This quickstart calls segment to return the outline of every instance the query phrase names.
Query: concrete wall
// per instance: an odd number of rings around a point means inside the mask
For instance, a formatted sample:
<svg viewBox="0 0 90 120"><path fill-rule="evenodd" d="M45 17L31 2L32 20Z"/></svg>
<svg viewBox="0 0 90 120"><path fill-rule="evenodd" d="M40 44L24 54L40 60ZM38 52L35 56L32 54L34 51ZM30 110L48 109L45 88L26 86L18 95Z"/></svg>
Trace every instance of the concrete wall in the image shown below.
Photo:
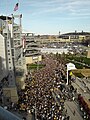
<svg viewBox="0 0 90 120"><path fill-rule="evenodd" d="M18 100L17 88L15 87L5 87L7 88L3 88L3 98L4 96L3 101L4 99L3 103L4 101L6 105L7 104L7 100L5 99L9 98L10 102L12 102L16 103Z"/></svg>
<svg viewBox="0 0 90 120"><path fill-rule="evenodd" d="M7 71L6 73L7 70L6 63L6 55L5 46L5 42L4 38L0 33L0 80L7 75Z"/></svg>

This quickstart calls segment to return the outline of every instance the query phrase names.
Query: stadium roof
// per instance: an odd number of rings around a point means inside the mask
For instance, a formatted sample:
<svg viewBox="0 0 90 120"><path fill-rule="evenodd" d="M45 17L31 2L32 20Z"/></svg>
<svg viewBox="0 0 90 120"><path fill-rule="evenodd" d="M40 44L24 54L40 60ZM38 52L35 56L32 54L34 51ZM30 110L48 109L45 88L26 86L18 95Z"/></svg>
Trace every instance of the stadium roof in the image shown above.
<svg viewBox="0 0 90 120"><path fill-rule="evenodd" d="M62 36L65 35L67 36L72 35L90 35L90 32L72 32L70 33L62 34Z"/></svg>

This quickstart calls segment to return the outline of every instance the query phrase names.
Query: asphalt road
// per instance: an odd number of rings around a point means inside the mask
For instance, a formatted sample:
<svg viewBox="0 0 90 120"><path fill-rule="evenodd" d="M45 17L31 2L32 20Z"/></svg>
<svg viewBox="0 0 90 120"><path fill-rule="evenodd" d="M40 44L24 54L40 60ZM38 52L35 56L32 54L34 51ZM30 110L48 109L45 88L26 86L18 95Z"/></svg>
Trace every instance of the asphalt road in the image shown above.
<svg viewBox="0 0 90 120"><path fill-rule="evenodd" d="M74 102L69 101L65 102L65 108L67 109L67 113L70 117L70 120L83 120L83 119L79 110L78 105ZM75 115L73 114L74 112L75 110Z"/></svg>
<svg viewBox="0 0 90 120"><path fill-rule="evenodd" d="M80 112L78 104L74 101L65 101L65 109L67 109L67 116L70 116L70 119L68 120L83 120L82 115L81 117L81 112ZM58 92L56 88L53 93L53 91L52 90L52 94L55 100L58 104L59 106L60 104L60 99L57 99L56 95L57 97L59 93ZM74 112L75 110L75 115L73 114Z"/></svg>

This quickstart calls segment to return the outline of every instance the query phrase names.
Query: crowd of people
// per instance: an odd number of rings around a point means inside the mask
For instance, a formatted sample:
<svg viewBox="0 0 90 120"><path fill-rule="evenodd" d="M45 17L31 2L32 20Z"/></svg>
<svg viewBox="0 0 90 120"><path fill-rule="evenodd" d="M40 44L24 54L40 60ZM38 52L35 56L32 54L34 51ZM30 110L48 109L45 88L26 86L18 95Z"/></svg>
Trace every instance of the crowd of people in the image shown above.
<svg viewBox="0 0 90 120"><path fill-rule="evenodd" d="M70 118L71 117L67 115L67 111L65 108L64 104L65 100L69 100L69 99L73 98L73 92L71 92L75 89L71 87L69 87L70 89L67 88L66 83L66 67L63 60L61 59L58 60L55 56L50 55L46 55L40 64L43 64L44 66L43 68L34 70L33 72L29 70L30 71L26 74L25 83L25 89L19 90L18 93L19 99L17 104L16 102L16 104L12 102L9 106L8 109L12 111L13 110L20 113L23 118L23 120L26 120L27 113L33 114L32 115L35 120L69 120ZM39 62L38 65L39 67Z"/></svg>
<svg viewBox="0 0 90 120"><path fill-rule="evenodd" d="M57 102L54 97L52 93L53 92L54 94L54 89L57 88L58 84L62 82L64 82L65 76L66 78L65 66L61 63L59 63L56 59L51 56L46 56L44 60L41 62L46 66L41 69L35 71L31 73L32 72L28 72L27 76L26 74L25 86L25 90L22 90L19 94L18 108L21 112L22 110L30 113L34 116L36 120L67 120L69 119L63 111L64 107L64 102L63 105L59 105L63 103L60 103L58 106Z"/></svg>

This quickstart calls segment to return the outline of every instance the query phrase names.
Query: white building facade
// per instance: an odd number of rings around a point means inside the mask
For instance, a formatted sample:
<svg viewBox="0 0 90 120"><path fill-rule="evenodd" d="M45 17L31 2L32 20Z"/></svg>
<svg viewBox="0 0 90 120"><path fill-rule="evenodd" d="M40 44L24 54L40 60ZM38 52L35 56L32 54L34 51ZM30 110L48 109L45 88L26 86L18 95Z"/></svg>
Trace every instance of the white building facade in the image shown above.
<svg viewBox="0 0 90 120"><path fill-rule="evenodd" d="M44 53L51 54L49 53L57 54L55 53L61 54L65 53L66 54L69 52L68 49L58 48L40 48L41 52Z"/></svg>
<svg viewBox="0 0 90 120"><path fill-rule="evenodd" d="M5 41L4 37L0 34L0 82L6 75L7 77L7 67L6 60L7 62L6 58L5 45Z"/></svg>

